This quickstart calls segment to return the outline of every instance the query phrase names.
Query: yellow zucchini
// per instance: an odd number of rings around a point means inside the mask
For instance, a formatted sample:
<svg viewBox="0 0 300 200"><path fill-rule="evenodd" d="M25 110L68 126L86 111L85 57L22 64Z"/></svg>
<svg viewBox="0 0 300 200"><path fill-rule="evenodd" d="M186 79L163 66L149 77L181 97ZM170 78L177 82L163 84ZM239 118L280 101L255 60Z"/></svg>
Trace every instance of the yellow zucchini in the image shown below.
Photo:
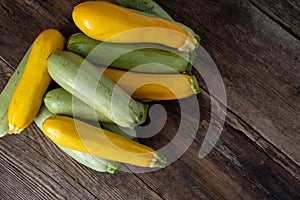
<svg viewBox="0 0 300 200"><path fill-rule="evenodd" d="M165 19L151 16L147 16L124 7L103 1L89 1L78 4L74 9L72 15L74 21L78 28L88 36L94 39L108 42L121 43L156 43L168 46L183 51L190 51L194 49L197 41L191 33L176 23Z"/></svg>
<svg viewBox="0 0 300 200"><path fill-rule="evenodd" d="M64 116L55 116L49 118L44 121L43 128L44 133L55 143L65 147L85 153L108 159L143 167L164 167L166 163L166 159L151 148L131 140L125 137L101 128L96 127L72 118Z"/></svg>
<svg viewBox="0 0 300 200"><path fill-rule="evenodd" d="M31 50L31 46L30 46L16 69L6 85L2 91L0 95L0 138L3 137L8 134L9 127L8 122L8 108L12 97L14 92L17 85L20 80L24 70Z"/></svg>
<svg viewBox="0 0 300 200"><path fill-rule="evenodd" d="M199 92L199 87L197 82L193 82L193 76L186 75L180 74L156 74L129 72L111 68L107 68L99 67L99 70L102 72L113 81L119 85L123 90L132 95L133 99L152 100L171 100L185 98L190 96Z"/></svg>
<svg viewBox="0 0 300 200"><path fill-rule="evenodd" d="M32 123L39 110L42 103L43 97L46 91L51 80L51 78L47 70L47 59L50 54L59 50L63 49L65 40L62 34L56 30L52 29L47 29L39 34L33 43L31 51L23 74L19 83L16 88L9 105L8 111L9 133L11 134L15 134L19 133Z"/></svg>

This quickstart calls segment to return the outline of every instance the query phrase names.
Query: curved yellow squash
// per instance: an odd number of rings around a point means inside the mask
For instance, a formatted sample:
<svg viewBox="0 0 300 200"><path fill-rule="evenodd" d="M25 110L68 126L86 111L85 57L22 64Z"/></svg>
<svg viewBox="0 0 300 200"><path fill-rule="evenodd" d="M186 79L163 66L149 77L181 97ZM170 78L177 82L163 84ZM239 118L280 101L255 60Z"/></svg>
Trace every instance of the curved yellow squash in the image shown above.
<svg viewBox="0 0 300 200"><path fill-rule="evenodd" d="M90 1L81 3L74 8L72 16L75 23L80 30L90 37L97 40L119 43L156 43L166 45L182 51L189 51L194 49L197 42L192 34L174 22L156 17L147 16L123 7L104 1Z"/></svg>
<svg viewBox="0 0 300 200"><path fill-rule="evenodd" d="M51 80L51 78L47 70L47 59L50 54L54 52L59 50L63 50L65 40L62 34L56 30L52 29L47 29L39 34L33 43L31 51L22 76L19 83L16 88L9 105L8 111L9 133L11 134L15 134L19 133L31 124L38 112L42 103L42 100Z"/></svg>
<svg viewBox="0 0 300 200"><path fill-rule="evenodd" d="M132 96L132 98L146 100L172 100L184 98L188 97L196 93L195 92L192 87L192 84L190 80L191 77L187 75L177 74L154 74L130 72L120 70L111 68L106 68L98 67L104 74L121 87L121 88Z"/></svg>
<svg viewBox="0 0 300 200"><path fill-rule="evenodd" d="M64 116L54 116L45 120L43 124L43 131L47 136L50 139L55 143L68 148L89 154L108 159L143 167L164 167L166 163L165 158L161 156L151 148L131 140L125 137L101 128L96 127L72 118Z"/></svg>

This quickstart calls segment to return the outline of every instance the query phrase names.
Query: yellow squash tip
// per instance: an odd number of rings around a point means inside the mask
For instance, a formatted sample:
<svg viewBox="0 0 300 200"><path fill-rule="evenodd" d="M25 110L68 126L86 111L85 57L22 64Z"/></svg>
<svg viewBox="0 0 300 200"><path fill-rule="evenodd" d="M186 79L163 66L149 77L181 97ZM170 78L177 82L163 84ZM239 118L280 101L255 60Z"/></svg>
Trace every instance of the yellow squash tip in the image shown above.
<svg viewBox="0 0 300 200"><path fill-rule="evenodd" d="M8 133L11 134L17 134L21 133L24 129L25 128L21 128L14 126L16 125L9 124L9 129Z"/></svg>
<svg viewBox="0 0 300 200"><path fill-rule="evenodd" d="M179 51L183 51L188 52L194 50L196 46L197 42L196 38L189 32L188 33L189 37L187 38L182 46L178 48Z"/></svg>
<svg viewBox="0 0 300 200"><path fill-rule="evenodd" d="M150 163L149 167L153 168L154 167L164 168L166 166L167 162L167 161L166 157L165 157L161 155L156 152L154 152L154 158L153 158L151 163Z"/></svg>

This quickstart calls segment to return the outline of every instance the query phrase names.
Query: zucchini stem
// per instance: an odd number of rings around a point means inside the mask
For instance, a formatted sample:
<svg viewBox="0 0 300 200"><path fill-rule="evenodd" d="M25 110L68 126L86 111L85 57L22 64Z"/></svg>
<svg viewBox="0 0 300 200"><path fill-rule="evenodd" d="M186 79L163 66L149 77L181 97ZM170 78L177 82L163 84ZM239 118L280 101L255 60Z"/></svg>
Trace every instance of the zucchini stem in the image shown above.
<svg viewBox="0 0 300 200"><path fill-rule="evenodd" d="M167 163L167 159L163 156L159 154L156 152L154 152L154 160L153 158L152 162L149 167L156 167L163 168L165 167Z"/></svg>
<svg viewBox="0 0 300 200"><path fill-rule="evenodd" d="M190 78L191 87L194 93L195 94L199 94L200 93L200 89L199 84L196 77L193 75L191 75Z"/></svg>

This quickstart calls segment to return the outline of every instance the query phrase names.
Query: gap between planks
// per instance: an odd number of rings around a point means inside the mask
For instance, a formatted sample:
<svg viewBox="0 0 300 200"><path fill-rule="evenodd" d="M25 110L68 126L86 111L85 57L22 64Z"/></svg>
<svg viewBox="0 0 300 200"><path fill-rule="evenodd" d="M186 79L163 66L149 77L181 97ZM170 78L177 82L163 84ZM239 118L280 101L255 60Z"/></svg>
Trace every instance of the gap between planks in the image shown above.
<svg viewBox="0 0 300 200"><path fill-rule="evenodd" d="M1 60L8 66L13 70L17 69L13 67L6 59L1 56L0 55L0 60Z"/></svg>
<svg viewBox="0 0 300 200"><path fill-rule="evenodd" d="M227 111L226 112L226 119L225 123L229 123L227 124L232 127L232 128L241 132L255 144L259 149L264 151L267 156L269 157L290 174L298 180L300 181L299 165L295 162L288 156L271 143L258 132L249 124L240 117L237 114L227 107L226 106ZM224 105L215 97L209 94L204 88L200 86L201 89L201 93L210 97L224 107ZM269 149L271 149L272 155L271 155L265 151Z"/></svg>
<svg viewBox="0 0 300 200"><path fill-rule="evenodd" d="M288 32L288 33L299 41L300 41L300 35L298 35L296 31L295 31L291 28L290 28L288 24L281 19L275 14L271 11L269 10L263 5L259 2L255 0L249 0L250 4L252 5L276 23L282 28Z"/></svg>

